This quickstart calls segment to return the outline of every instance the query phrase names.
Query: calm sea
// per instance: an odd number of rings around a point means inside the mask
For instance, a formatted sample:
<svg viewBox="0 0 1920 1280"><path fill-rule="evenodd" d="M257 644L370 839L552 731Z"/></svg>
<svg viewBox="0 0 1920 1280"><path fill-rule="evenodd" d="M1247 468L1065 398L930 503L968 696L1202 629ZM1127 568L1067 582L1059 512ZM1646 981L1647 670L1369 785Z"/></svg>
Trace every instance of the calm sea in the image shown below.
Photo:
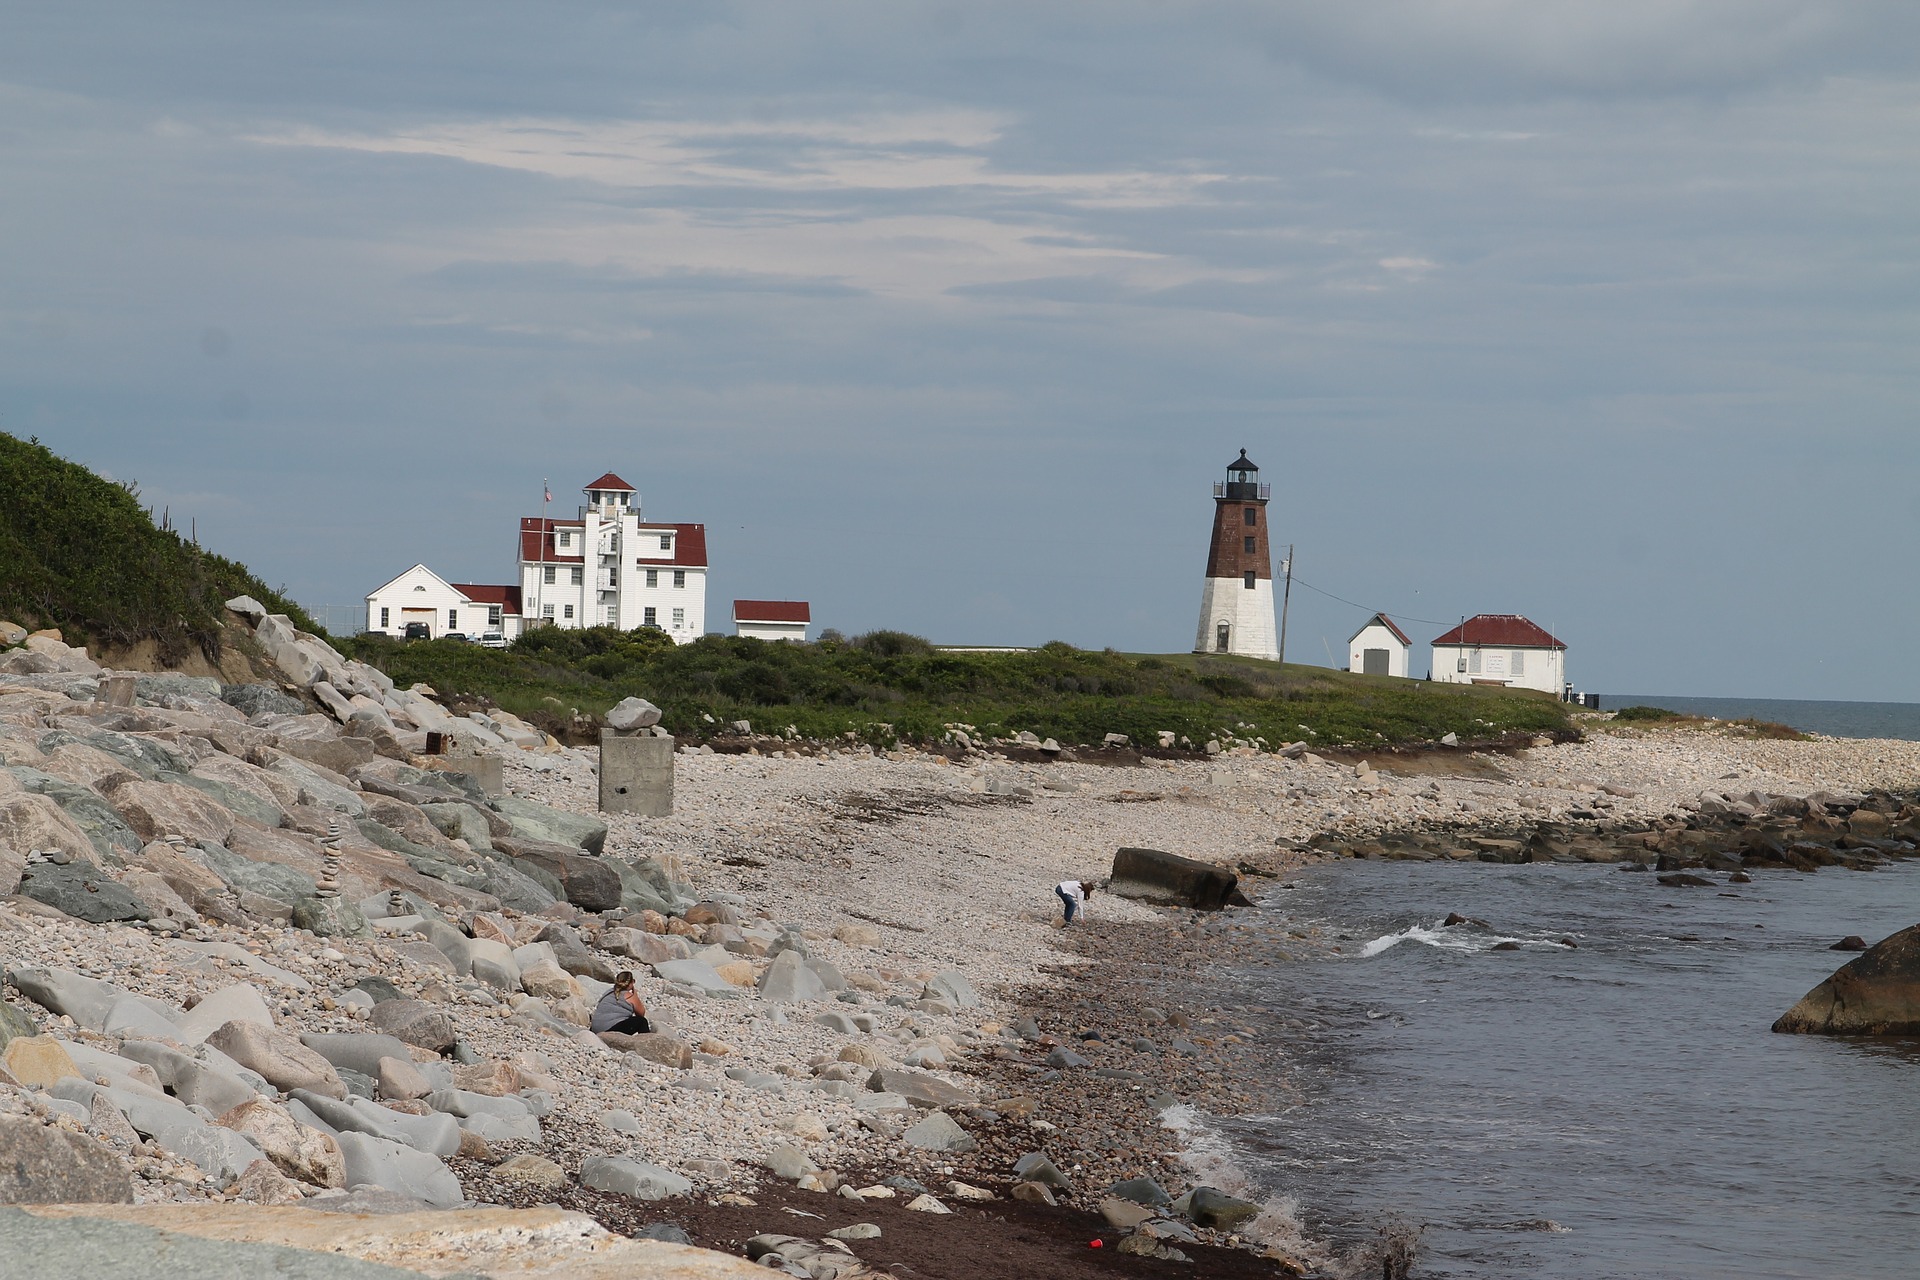
<svg viewBox="0 0 1920 1280"><path fill-rule="evenodd" d="M1770 699L1709 698L1634 694L1602 695L1602 710L1615 710L1634 705L1656 706L1687 714L1707 716L1725 720L1750 718L1786 724L1806 732L1849 738L1887 738L1920 741L1920 704Z"/></svg>
<svg viewBox="0 0 1920 1280"><path fill-rule="evenodd" d="M1344 953L1256 967L1239 976L1290 1031L1294 1102L1223 1126L1240 1166L1260 1184L1297 1200L1308 1225L1324 1238L1356 1243L1395 1218L1426 1227L1417 1276L1590 1280L1803 1277L1911 1280L1920 1262L1920 1044L1770 1034L1769 1023L1849 957L1826 948L1847 933L1875 940L1920 920L1920 864L1878 872L1760 873L1751 884L1677 890L1610 867L1346 862L1317 868L1267 895L1256 913L1280 950L1295 947L1287 928L1324 928ZM1440 927L1456 911L1492 926ZM1493 951L1500 939L1518 940L1519 951Z"/></svg>

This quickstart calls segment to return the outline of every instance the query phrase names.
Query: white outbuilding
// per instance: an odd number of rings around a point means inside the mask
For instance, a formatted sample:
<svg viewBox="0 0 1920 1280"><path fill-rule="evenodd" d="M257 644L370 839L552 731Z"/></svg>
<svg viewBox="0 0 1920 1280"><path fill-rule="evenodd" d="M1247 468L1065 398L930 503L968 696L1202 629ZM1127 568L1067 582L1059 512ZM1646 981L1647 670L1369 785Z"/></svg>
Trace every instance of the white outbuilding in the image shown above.
<svg viewBox="0 0 1920 1280"><path fill-rule="evenodd" d="M1371 675L1384 675L1405 678L1408 674L1411 641L1391 619L1382 613L1377 613L1350 638L1349 671Z"/></svg>
<svg viewBox="0 0 1920 1280"><path fill-rule="evenodd" d="M512 587L449 583L423 564L417 564L367 595L366 631L405 637L409 625L424 626L426 638L437 639L450 634L462 635L477 642L499 644L513 638L519 632L520 610L518 589Z"/></svg>
<svg viewBox="0 0 1920 1280"><path fill-rule="evenodd" d="M733 605L734 621L737 635L765 640L789 640L805 642L810 622L810 603L802 601L734 600Z"/></svg>
<svg viewBox="0 0 1920 1280"><path fill-rule="evenodd" d="M1559 695L1564 689L1566 645L1526 618L1518 615L1477 615L1432 641L1432 679L1438 682L1483 684L1532 689Z"/></svg>

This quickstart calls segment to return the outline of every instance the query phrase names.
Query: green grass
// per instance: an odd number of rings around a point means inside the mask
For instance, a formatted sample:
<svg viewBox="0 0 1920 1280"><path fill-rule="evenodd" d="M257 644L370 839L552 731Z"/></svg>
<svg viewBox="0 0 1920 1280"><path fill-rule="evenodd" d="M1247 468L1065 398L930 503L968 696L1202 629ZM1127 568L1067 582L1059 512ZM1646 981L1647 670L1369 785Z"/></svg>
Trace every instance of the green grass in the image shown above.
<svg viewBox="0 0 1920 1280"><path fill-rule="evenodd" d="M70 641L125 646L153 640L161 658L173 664L196 649L211 661L220 657L225 600L246 593L308 630L320 630L302 610L256 578L245 566L201 550L171 530L159 528L139 500L137 487L108 481L84 467L59 458L35 439L25 441L0 431L0 616L32 628L58 626Z"/></svg>
<svg viewBox="0 0 1920 1280"><path fill-rule="evenodd" d="M596 717L624 696L639 695L661 706L669 731L697 740L723 731L734 719L750 720L757 731L780 733L791 725L802 738L935 742L955 723L990 738L1025 730L1069 744L1099 744L1108 733L1125 733L1135 744L1153 746L1164 729L1202 746L1210 737L1362 747L1430 741L1451 732L1469 741L1567 729L1566 709L1546 695L1340 673L1321 668L1187 654L1159 656L1080 650L1058 642L1017 654L959 654L937 651L924 640L892 631L802 645L715 636L675 647L661 633L542 629L502 651L445 641L405 643L367 635L345 643L349 654L378 666L403 686L421 680L455 700L485 701L548 725L575 712Z"/></svg>
<svg viewBox="0 0 1920 1280"><path fill-rule="evenodd" d="M1653 722L1674 720L1681 718L1679 713L1665 708L1642 705L1636 705L1620 709L1614 715L1615 721L1628 722Z"/></svg>

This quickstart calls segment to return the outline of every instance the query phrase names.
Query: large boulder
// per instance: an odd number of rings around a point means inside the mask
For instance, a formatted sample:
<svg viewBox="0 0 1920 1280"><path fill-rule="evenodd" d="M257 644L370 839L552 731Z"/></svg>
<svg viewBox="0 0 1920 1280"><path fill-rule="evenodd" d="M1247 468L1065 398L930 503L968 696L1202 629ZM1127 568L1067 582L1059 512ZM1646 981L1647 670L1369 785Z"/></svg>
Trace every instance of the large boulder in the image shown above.
<svg viewBox="0 0 1920 1280"><path fill-rule="evenodd" d="M463 1204L465 1197L458 1180L439 1158L407 1146L367 1134L349 1131L341 1133L337 1140L345 1162L345 1176L348 1187L370 1186L398 1192L426 1202L436 1208L450 1208Z"/></svg>
<svg viewBox="0 0 1920 1280"><path fill-rule="evenodd" d="M347 1091L335 1069L324 1057L306 1046L292 1032L243 1020L234 1020L223 1025L207 1037L206 1043L282 1090L305 1089L333 1098L345 1099Z"/></svg>
<svg viewBox="0 0 1920 1280"><path fill-rule="evenodd" d="M131 1181L119 1158L103 1143L36 1122L9 1117L0 1119L0 1204L132 1203L135 1199Z"/></svg>
<svg viewBox="0 0 1920 1280"><path fill-rule="evenodd" d="M760 977L759 991L762 998L773 1003L802 1003L822 999L826 993L826 987L820 978L797 951L782 951Z"/></svg>
<svg viewBox="0 0 1920 1280"><path fill-rule="evenodd" d="M107 797L129 826L145 841L177 836L192 842L224 843L233 832L234 814L218 800L194 787L176 783L129 778L107 791Z"/></svg>
<svg viewBox="0 0 1920 1280"><path fill-rule="evenodd" d="M493 844L496 852L511 856L520 867L549 875L561 889L567 901L585 910L599 912L616 910L622 906L624 889L621 878L612 861L584 854L576 847L542 838L531 838L517 835L512 837L494 837Z"/></svg>
<svg viewBox="0 0 1920 1280"><path fill-rule="evenodd" d="M25 792L0 796L0 845L19 851L57 849L75 859L93 862L97 856L95 845L84 830L51 797Z"/></svg>
<svg viewBox="0 0 1920 1280"><path fill-rule="evenodd" d="M623 1157L589 1157L580 1163L580 1182L590 1188L639 1200L658 1200L686 1194L692 1190L692 1183L684 1177L660 1167Z"/></svg>
<svg viewBox="0 0 1920 1280"><path fill-rule="evenodd" d="M69 865L40 864L25 868L19 883L19 891L25 896L77 919L97 924L150 918L151 911L131 890L110 878L90 863L74 863Z"/></svg>
<svg viewBox="0 0 1920 1280"><path fill-rule="evenodd" d="M491 807L511 825L515 835L528 839L559 843L596 854L603 852L608 826L603 820L555 808L513 796L501 796L490 801Z"/></svg>
<svg viewBox="0 0 1920 1280"><path fill-rule="evenodd" d="M1920 1036L1920 924L1896 933L1866 950L1817 986L1772 1025L1774 1032L1806 1034Z"/></svg>
<svg viewBox="0 0 1920 1280"><path fill-rule="evenodd" d="M456 1029L452 1017L434 1005L420 1000L404 999L379 1002L370 1013L368 1021L374 1028L409 1044L443 1054L451 1051L456 1039Z"/></svg>
<svg viewBox="0 0 1920 1280"><path fill-rule="evenodd" d="M333 1188L345 1187L345 1164L339 1145L330 1135L301 1124L264 1099L254 1098L220 1114L216 1124L248 1137L286 1175L315 1186Z"/></svg>
<svg viewBox="0 0 1920 1280"><path fill-rule="evenodd" d="M1237 875L1221 867L1161 851L1137 848L1120 848L1115 854L1108 891L1118 896L1157 904L1216 911L1227 906L1237 886Z"/></svg>

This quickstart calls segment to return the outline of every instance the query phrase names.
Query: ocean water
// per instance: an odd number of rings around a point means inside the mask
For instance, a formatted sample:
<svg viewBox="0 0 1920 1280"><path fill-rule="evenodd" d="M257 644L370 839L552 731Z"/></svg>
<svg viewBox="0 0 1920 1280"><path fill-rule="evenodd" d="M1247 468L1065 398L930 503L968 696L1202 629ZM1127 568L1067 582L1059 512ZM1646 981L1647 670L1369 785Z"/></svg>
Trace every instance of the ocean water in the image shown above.
<svg viewBox="0 0 1920 1280"><path fill-rule="evenodd" d="M1344 862L1313 869L1264 896L1258 915L1279 949L1298 949L1285 930L1317 926L1343 948L1341 954L1252 967L1238 976L1284 1027L1291 1047L1272 1112L1221 1123L1219 1132L1254 1183L1297 1201L1311 1231L1338 1244L1362 1242L1391 1219L1425 1227L1417 1276L1588 1280L1804 1277L1908 1280L1920 1271L1920 1043L1772 1035L1769 1023L1849 957L1825 948L1851 932L1875 940L1920 920L1920 864L1876 872L1760 873L1752 884L1678 890L1612 867ZM1444 928L1449 911L1487 923Z"/></svg>
<svg viewBox="0 0 1920 1280"><path fill-rule="evenodd" d="M1602 694L1602 710L1615 710L1634 705L1657 706L1685 714L1707 716L1725 720L1750 718L1786 724L1806 732L1848 738L1886 738L1920 741L1920 704L1872 702L1765 699L1708 698L1638 694Z"/></svg>

